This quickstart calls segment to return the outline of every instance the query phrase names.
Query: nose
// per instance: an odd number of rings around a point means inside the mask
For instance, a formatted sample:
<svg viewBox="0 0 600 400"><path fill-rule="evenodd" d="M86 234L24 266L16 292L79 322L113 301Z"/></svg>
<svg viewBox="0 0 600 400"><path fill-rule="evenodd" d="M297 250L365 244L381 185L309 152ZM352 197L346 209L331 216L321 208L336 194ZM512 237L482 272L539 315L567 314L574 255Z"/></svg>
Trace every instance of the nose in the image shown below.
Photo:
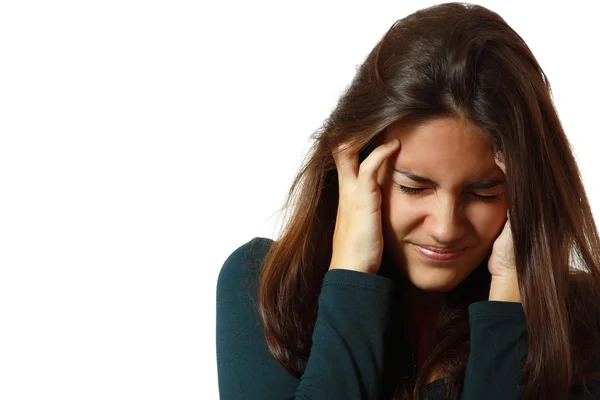
<svg viewBox="0 0 600 400"><path fill-rule="evenodd" d="M432 211L428 216L425 223L425 228L427 232L439 245L450 246L461 244L460 243L465 231L464 223L462 213L462 208L459 202L448 196L438 196L437 203Z"/></svg>

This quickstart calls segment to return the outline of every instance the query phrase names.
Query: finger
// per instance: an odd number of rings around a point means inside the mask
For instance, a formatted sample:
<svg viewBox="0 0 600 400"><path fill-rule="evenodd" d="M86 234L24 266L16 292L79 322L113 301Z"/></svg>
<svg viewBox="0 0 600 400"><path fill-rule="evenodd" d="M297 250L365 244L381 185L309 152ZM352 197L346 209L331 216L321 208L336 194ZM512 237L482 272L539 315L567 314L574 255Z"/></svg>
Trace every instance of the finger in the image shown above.
<svg viewBox="0 0 600 400"><path fill-rule="evenodd" d="M506 176L506 168L503 154L500 152L495 155L494 160L495 162L498 166L503 172Z"/></svg>
<svg viewBox="0 0 600 400"><path fill-rule="evenodd" d="M499 152L495 155L494 160L498 166L503 172L506 176L506 166L504 161L504 157L502 153L500 152ZM510 218L509 211L507 208L506 218L507 216L508 223L510 223Z"/></svg>
<svg viewBox="0 0 600 400"><path fill-rule="evenodd" d="M341 143L333 153L333 156L337 171L338 175L338 180L341 181L348 178L356 178L358 174L359 157L357 152L353 150L351 144L345 143Z"/></svg>
<svg viewBox="0 0 600 400"><path fill-rule="evenodd" d="M377 175L379 170L387 158L397 151L400 147L400 143L398 139L395 138L390 141L375 148L364 161L360 164L358 178L361 181L365 184L367 189L374 190L377 185Z"/></svg>

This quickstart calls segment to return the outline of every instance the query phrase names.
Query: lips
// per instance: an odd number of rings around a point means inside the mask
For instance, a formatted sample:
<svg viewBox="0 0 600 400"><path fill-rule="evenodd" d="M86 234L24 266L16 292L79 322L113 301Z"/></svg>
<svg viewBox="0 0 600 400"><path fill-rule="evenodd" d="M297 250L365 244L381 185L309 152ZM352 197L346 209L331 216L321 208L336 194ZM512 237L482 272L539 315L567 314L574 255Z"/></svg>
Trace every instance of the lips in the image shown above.
<svg viewBox="0 0 600 400"><path fill-rule="evenodd" d="M415 245L433 252L445 254L443 253L455 253L462 250L464 248L446 248L430 246L418 244L413 244Z"/></svg>
<svg viewBox="0 0 600 400"><path fill-rule="evenodd" d="M440 248L422 245L411 243L414 249L421 255L426 258L430 260L439 261L447 261L452 260L456 258L462 254L465 248L458 249L454 248Z"/></svg>

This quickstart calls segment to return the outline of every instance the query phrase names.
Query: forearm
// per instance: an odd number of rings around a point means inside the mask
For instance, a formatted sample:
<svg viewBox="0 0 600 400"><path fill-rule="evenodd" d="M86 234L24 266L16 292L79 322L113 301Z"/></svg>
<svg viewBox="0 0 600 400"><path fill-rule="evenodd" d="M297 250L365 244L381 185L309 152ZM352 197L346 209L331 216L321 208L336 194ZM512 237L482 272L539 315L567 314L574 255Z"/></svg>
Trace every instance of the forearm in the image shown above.
<svg viewBox="0 0 600 400"><path fill-rule="evenodd" d="M489 296L488 300L493 301L500 301L522 303L516 271L513 274L501 277L497 276L493 276L491 282Z"/></svg>
<svg viewBox="0 0 600 400"><path fill-rule="evenodd" d="M462 400L511 400L522 399L524 387L520 381L523 365L528 352L527 332L525 315L521 303L502 300L500 301L483 301L472 303L469 307L470 341L470 353L465 373Z"/></svg>
<svg viewBox="0 0 600 400"><path fill-rule="evenodd" d="M389 319L391 302L394 288L392 280L374 274L342 269L333 269L325 275L319 297L318 313L312 337L312 345L307 365L295 392L295 399L328 399L379 399L383 390L382 383L385 355L385 334Z"/></svg>

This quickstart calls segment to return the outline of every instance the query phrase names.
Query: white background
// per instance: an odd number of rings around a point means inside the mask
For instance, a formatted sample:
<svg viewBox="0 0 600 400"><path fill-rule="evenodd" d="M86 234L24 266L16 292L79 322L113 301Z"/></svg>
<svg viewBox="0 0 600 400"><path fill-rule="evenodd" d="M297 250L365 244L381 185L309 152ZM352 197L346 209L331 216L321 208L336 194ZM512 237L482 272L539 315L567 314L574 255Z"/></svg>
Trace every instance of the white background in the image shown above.
<svg viewBox="0 0 600 400"><path fill-rule="evenodd" d="M308 1L293 3L277 1L200 2L196 1L19 1L0 2L0 397L4 399L218 399L215 347L215 284L220 267L231 251L256 236L273 237L278 209L309 146L309 136L323 123L360 63L393 22L435 1ZM598 31L596 17L585 1L556 2L479 1L499 14L527 41L550 79L556 105L579 162L595 215L600 211L598 139Z"/></svg>

